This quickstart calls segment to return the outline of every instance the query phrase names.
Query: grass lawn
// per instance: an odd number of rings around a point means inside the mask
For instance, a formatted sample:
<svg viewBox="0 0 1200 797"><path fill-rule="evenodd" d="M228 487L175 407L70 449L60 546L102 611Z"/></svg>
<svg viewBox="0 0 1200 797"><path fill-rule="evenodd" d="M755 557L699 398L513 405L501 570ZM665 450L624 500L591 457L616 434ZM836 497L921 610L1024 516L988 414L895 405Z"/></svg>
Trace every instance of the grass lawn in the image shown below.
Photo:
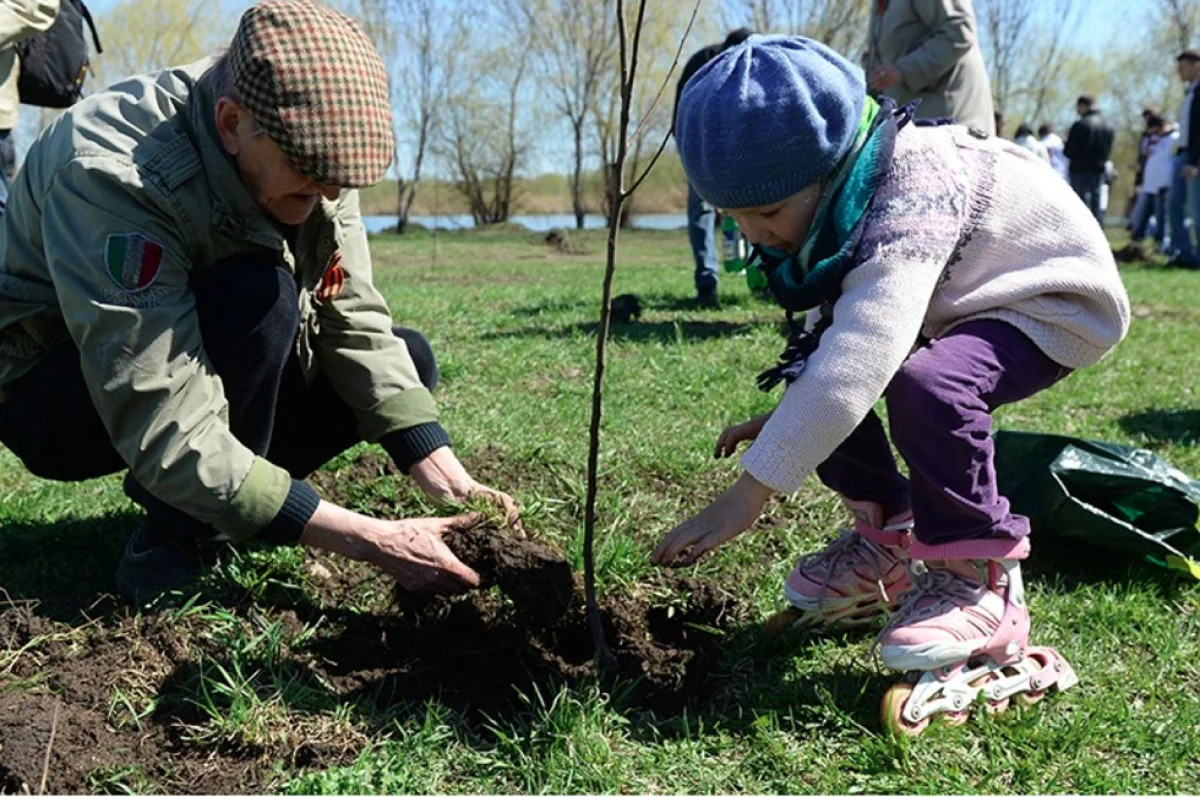
<svg viewBox="0 0 1200 797"><path fill-rule="evenodd" d="M437 684L454 682L454 667L480 670L470 648L449 650L450 665L411 688L370 651L404 654L406 624L391 621L390 588L361 569L292 549L226 554L200 591L136 613L109 595L120 548L140 518L114 477L81 484L54 484L31 477L0 447L0 793L31 786L45 769L51 791L84 787L100 791L461 792L1177 793L1195 791L1200 748L1200 584L1128 557L1042 556L1026 565L1035 643L1055 646L1075 666L1082 683L1031 708L990 717L978 707L965 727L935 726L917 739L894 740L880 731L879 700L896 676L880 671L869 656L873 632L767 639L758 624L781 605L780 584L799 554L818 548L844 520L837 500L813 479L795 496L774 500L757 528L685 574L711 584L737 606L737 622L719 630L720 650L699 688L674 705L641 701L634 685L593 679L482 686L500 692L482 709ZM437 399L457 450L476 475L520 500L528 526L579 566L587 427L604 242L602 233L570 233L584 253L561 255L532 233L480 231L374 239L375 277L399 322L426 332L439 356L443 380ZM691 256L683 232L625 233L615 289L642 297L642 320L614 329L606 384L598 554L601 591L608 595L637 595L664 607L676 599L646 559L656 540L736 478L736 461L713 461L712 445L723 426L768 410L776 397L757 391L753 378L781 350L780 311L751 297L739 277L724 280L720 311L691 310ZM1194 477L1200 476L1200 275L1135 264L1122 269L1136 314L1129 338L1105 362L997 415L999 428L1054 432L1147 447ZM328 465L321 479L354 506L409 514L433 512L405 479L359 461L365 446ZM22 764L12 757L15 728L28 755Z"/></svg>

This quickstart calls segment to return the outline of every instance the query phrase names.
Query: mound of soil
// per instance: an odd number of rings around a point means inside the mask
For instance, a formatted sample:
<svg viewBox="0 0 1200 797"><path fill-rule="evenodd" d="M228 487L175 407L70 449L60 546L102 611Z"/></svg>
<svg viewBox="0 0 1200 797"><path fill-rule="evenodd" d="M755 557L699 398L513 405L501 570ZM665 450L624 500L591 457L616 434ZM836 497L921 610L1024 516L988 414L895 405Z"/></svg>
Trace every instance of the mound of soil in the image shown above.
<svg viewBox="0 0 1200 797"><path fill-rule="evenodd" d="M597 674L582 590L566 559L540 540L517 540L501 529L485 526L446 537L455 553L479 572L488 588L459 597L416 600L401 594L393 605L365 612L358 601L363 593L389 595L386 579L368 566L333 557L312 556L308 595L283 591L274 603L225 603L221 608L245 624L251 636L266 624L278 624L283 645L270 664L276 675L258 682L264 704L283 703L275 731L249 743L227 733L203 733L213 720L198 707L212 697L202 685L202 674L237 670L228 647L201 616L156 613L133 615L119 609L76 629L40 617L32 603L0 605L0 794L37 792L45 773L47 792L62 793L121 790L203 793L268 792L288 770L349 764L370 740L389 731L397 712L421 712L431 698L448 707L466 728L528 710L520 695L551 694L558 685L594 678L621 691L623 710L669 713L721 694L719 632L740 620L734 600L710 584L668 576L601 595L599 607L607 641L617 661L616 672ZM307 696L294 707L271 683L303 684ZM326 720L348 705L351 725L332 727ZM120 706L125 695L138 707L154 706L136 719Z"/></svg>

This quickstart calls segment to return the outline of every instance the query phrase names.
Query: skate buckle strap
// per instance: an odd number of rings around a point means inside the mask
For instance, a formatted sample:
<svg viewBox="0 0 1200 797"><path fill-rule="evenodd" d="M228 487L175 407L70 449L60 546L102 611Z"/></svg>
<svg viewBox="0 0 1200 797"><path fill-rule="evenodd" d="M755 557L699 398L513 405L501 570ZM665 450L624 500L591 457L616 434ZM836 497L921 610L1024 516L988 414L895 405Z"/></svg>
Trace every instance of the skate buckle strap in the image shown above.
<svg viewBox="0 0 1200 797"><path fill-rule="evenodd" d="M914 525L910 514L906 519L896 523L888 525L881 529L872 526L860 520L855 520L855 531L865 539L879 545L899 548L907 551L912 547L913 541L912 529Z"/></svg>

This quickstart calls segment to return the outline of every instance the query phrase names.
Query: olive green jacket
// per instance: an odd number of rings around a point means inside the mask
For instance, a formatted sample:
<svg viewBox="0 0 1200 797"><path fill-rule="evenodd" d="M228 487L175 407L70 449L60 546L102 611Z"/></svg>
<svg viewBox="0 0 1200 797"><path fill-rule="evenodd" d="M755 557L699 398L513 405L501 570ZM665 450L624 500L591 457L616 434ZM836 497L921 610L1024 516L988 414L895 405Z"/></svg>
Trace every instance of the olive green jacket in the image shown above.
<svg viewBox="0 0 1200 797"><path fill-rule="evenodd" d="M862 64L868 75L875 67L890 63L896 66L902 78L901 84L885 92L902 105L914 99L922 99L915 115L920 118L952 118L961 123L995 134L991 88L977 35L976 19L970 0L890 0L881 14L874 2L868 30L868 47Z"/></svg>
<svg viewBox="0 0 1200 797"><path fill-rule="evenodd" d="M257 205L217 138L214 117L216 95L205 62L126 80L73 106L37 140L15 181L0 229L0 396L20 388L19 379L56 345L71 339L80 350L84 376L95 405L117 449L139 482L154 496L240 541L265 527L281 509L292 483L288 473L247 450L230 432L223 388L203 347L188 276L236 253L264 248L278 250L298 279L301 321L296 353L308 379L321 369L359 419L359 432L369 442L395 431L436 422L436 409L403 343L392 334L389 310L372 282L371 261L356 192L344 192L336 202L324 201L297 233L294 251ZM313 295L337 252L345 277L342 291L324 301ZM141 256L131 273L129 250Z"/></svg>
<svg viewBox="0 0 1200 797"><path fill-rule="evenodd" d="M13 47L17 43L49 28L58 14L59 0L0 0L0 130L10 130L16 127L18 121L19 101L17 82L19 71L19 60Z"/></svg>

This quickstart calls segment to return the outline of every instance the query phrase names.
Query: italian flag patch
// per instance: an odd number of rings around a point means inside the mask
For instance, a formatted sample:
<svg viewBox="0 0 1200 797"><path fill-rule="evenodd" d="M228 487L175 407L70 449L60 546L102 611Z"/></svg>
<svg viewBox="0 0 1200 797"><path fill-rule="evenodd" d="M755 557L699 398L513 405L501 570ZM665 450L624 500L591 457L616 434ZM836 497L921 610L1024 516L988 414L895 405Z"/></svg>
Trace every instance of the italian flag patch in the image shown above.
<svg viewBox="0 0 1200 797"><path fill-rule="evenodd" d="M137 292L149 287L158 275L164 252L163 246L139 233L109 234L107 241L105 259L108 273L119 287L128 292Z"/></svg>

